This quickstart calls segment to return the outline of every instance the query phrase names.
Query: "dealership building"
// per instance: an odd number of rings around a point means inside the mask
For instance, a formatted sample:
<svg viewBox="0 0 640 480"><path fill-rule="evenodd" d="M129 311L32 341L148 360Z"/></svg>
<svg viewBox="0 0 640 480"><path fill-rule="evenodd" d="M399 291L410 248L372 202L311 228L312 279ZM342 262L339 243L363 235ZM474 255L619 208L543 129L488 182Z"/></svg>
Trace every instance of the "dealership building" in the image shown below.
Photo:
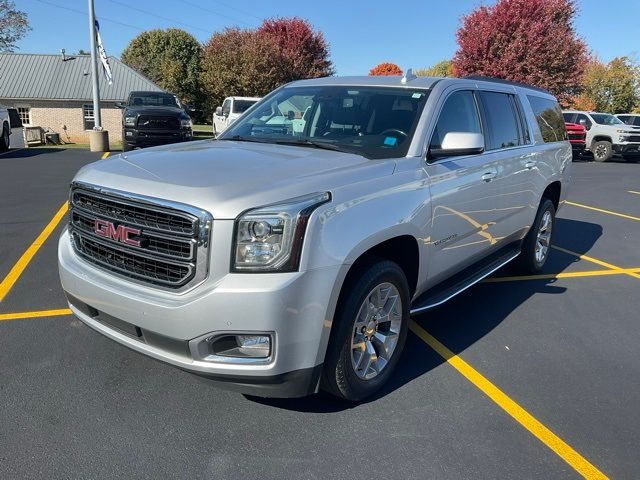
<svg viewBox="0 0 640 480"><path fill-rule="evenodd" d="M91 68L91 57L87 55L0 53L0 105L16 109L23 126L40 127L47 131L58 133L62 142L89 143L89 132L94 126L94 115L92 99ZM114 57L109 57L113 78L111 86L101 72L99 80L101 103L102 125L108 132L111 141L121 141L121 110L116 107L116 102L125 101L131 91L162 91L158 86Z"/></svg>

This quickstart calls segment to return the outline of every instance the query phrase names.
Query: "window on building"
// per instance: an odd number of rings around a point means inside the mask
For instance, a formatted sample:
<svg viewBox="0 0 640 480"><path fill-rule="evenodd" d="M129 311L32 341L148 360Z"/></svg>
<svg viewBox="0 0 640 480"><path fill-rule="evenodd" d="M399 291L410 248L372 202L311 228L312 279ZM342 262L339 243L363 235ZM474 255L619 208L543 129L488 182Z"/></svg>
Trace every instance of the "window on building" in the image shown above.
<svg viewBox="0 0 640 480"><path fill-rule="evenodd" d="M89 104L85 104L83 107L83 126L84 130L92 130L95 125L94 112L93 105Z"/></svg>
<svg viewBox="0 0 640 480"><path fill-rule="evenodd" d="M18 115L20 119L21 124L26 126L31 125L30 107L26 106L18 106L17 109Z"/></svg>

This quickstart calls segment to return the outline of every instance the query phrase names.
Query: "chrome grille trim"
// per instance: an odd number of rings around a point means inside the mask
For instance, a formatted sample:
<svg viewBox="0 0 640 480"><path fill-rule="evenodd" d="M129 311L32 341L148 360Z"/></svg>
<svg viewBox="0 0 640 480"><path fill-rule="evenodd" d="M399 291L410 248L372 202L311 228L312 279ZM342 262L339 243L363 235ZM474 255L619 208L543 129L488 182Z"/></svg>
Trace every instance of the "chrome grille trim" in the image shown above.
<svg viewBox="0 0 640 480"><path fill-rule="evenodd" d="M73 249L80 257L97 267L136 282L173 291L184 291L202 283L208 275L210 238L213 219L209 213L189 205L107 188L81 182L74 182L71 186L69 205L69 231ZM117 225L122 224L139 229L142 233L137 237L143 243L139 246L126 245L113 239L98 236L90 226L97 218Z"/></svg>

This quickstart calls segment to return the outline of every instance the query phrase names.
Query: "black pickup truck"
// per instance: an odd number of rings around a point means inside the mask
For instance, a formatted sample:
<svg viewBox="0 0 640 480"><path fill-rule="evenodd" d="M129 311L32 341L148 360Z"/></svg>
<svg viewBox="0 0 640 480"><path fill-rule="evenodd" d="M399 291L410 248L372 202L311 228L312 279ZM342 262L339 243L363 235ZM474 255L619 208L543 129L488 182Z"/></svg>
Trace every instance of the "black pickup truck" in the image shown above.
<svg viewBox="0 0 640 480"><path fill-rule="evenodd" d="M122 123L122 139L123 151L128 151L134 148L138 148L186 141L192 139L192 121L176 96L170 93L150 91L132 91L126 103L119 103L118 107L123 108Z"/></svg>

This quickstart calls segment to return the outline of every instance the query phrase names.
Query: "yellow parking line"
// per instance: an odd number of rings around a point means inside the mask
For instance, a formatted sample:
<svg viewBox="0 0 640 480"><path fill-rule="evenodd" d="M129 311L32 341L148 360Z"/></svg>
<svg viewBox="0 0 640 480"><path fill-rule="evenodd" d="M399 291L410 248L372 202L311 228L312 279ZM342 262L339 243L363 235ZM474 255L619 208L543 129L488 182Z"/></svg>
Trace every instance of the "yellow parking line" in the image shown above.
<svg viewBox="0 0 640 480"><path fill-rule="evenodd" d="M585 478L592 479L608 479L605 475L570 446L520 406L486 378L421 327L415 321L410 321L410 329L450 365L533 435Z"/></svg>
<svg viewBox="0 0 640 480"><path fill-rule="evenodd" d="M67 202L65 202L27 250L23 254L0 284L0 301L1 303L7 294L16 282L27 266L39 249L56 227L68 210Z"/></svg>
<svg viewBox="0 0 640 480"><path fill-rule="evenodd" d="M640 195L640 192L636 191L629 190L628 193L630 193Z"/></svg>
<svg viewBox="0 0 640 480"><path fill-rule="evenodd" d="M637 221L640 221L640 217L637 217L616 212L611 211L590 206L569 201L564 202L568 205L570 205L599 212L624 218Z"/></svg>
<svg viewBox="0 0 640 480"><path fill-rule="evenodd" d="M54 310L47 310L27 312L11 313L0 314L0 321L6 321L31 318L47 317L69 315L73 312L69 309L56 309Z"/></svg>
<svg viewBox="0 0 640 480"><path fill-rule="evenodd" d="M106 159L110 154L110 152L104 152L101 157L101 159Z"/></svg>
<svg viewBox="0 0 640 480"><path fill-rule="evenodd" d="M552 279L573 278L599 276L617 275L631 273L640 273L640 267L616 270L609 269L605 270L596 270L577 272L565 272L553 274L541 274L516 276L494 277L483 280L482 283L492 283L518 281L537 280Z"/></svg>
<svg viewBox="0 0 640 480"><path fill-rule="evenodd" d="M551 248L558 250L581 259L607 268L618 272L624 274L640 279L640 274L628 271L629 269L625 269L620 267L586 255L563 248L558 246L552 245Z"/></svg>

